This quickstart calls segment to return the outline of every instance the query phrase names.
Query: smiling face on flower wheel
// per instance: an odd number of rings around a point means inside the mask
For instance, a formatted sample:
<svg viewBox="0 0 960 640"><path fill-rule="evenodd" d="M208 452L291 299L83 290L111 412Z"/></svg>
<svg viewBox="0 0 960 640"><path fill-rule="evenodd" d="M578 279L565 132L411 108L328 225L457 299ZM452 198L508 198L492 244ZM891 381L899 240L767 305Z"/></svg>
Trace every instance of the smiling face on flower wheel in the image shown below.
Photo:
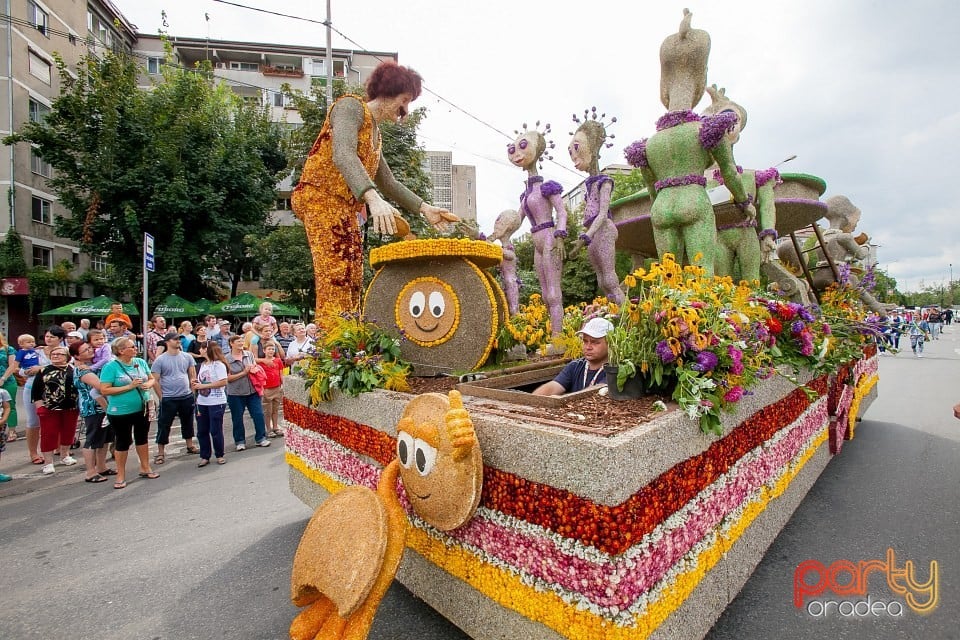
<svg viewBox="0 0 960 640"><path fill-rule="evenodd" d="M434 393L421 395L411 401L398 425L397 444L397 455L400 466L400 474L407 496L417 515L436 528L446 531L459 527L470 519L479 502L482 485L482 459L471 424L460 406L462 417L448 416L452 404L446 396Z"/></svg>
<svg viewBox="0 0 960 640"><path fill-rule="evenodd" d="M458 297L450 285L434 277L425 277L412 280L403 287L397 299L396 314L396 323L405 333L408 339L422 346L435 346L447 341L455 334L460 318L460 305Z"/></svg>

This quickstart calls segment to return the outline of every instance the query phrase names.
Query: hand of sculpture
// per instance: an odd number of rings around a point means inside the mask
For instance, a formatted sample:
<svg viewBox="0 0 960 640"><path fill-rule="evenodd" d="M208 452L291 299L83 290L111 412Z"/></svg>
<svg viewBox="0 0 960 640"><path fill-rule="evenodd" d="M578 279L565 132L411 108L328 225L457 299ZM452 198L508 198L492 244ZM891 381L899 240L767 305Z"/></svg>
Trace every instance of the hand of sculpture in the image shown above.
<svg viewBox="0 0 960 640"><path fill-rule="evenodd" d="M568 255L571 257L576 256L582 250L585 245L584 241L581 239L577 239L572 246L570 251Z"/></svg>
<svg viewBox="0 0 960 640"><path fill-rule="evenodd" d="M562 238L557 238L551 251L552 254L557 257L562 261L566 259L566 255L565 244Z"/></svg>
<svg viewBox="0 0 960 640"><path fill-rule="evenodd" d="M765 235L760 241L760 244L762 257L761 259L763 263L768 263L776 251L777 244L773 237L769 235Z"/></svg>
<svg viewBox="0 0 960 640"><path fill-rule="evenodd" d="M756 208L753 203L748 203L743 209L743 213L746 221L752 221L756 220L757 216Z"/></svg>
<svg viewBox="0 0 960 640"><path fill-rule="evenodd" d="M375 233L392 235L396 235L396 224L394 218L395 214L399 215L394 207L385 201L374 189L370 189L364 195L365 200L373 223L373 230Z"/></svg>
<svg viewBox="0 0 960 640"><path fill-rule="evenodd" d="M439 230L445 224L458 222L460 218L446 209L437 207L424 202L420 207L420 211L429 224L430 224Z"/></svg>
<svg viewBox="0 0 960 640"><path fill-rule="evenodd" d="M462 397L459 391L451 390L448 395L450 403L450 408L444 416L447 432L453 447L453 455L456 460L463 459L478 442L472 421L462 402Z"/></svg>

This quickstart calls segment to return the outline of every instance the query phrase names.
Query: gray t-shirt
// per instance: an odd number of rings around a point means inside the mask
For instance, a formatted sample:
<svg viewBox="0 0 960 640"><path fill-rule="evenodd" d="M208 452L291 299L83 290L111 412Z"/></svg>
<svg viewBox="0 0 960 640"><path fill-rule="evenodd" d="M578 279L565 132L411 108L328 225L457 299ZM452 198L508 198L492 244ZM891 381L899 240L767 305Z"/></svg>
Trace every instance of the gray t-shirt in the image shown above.
<svg viewBox="0 0 960 640"><path fill-rule="evenodd" d="M227 381L226 389L226 396L246 396L256 393L248 375L245 375L233 381ZM231 353L226 353L225 358L227 362L228 373L233 376L243 370L246 365L251 365L256 364L251 352L245 350L241 359L235 359Z"/></svg>
<svg viewBox="0 0 960 640"><path fill-rule="evenodd" d="M171 352L165 352L158 356L151 366L151 372L159 377L160 389L163 397L177 398L192 395L190 384L189 368L196 366L193 357L181 351L175 355Z"/></svg>

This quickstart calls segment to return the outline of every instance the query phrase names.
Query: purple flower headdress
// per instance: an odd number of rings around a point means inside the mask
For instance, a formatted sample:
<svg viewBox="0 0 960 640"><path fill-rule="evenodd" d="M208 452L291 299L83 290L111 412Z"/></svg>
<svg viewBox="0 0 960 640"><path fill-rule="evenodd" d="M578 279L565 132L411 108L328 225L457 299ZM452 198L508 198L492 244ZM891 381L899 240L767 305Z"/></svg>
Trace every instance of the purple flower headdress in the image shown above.
<svg viewBox="0 0 960 640"><path fill-rule="evenodd" d="M522 131L514 129L514 134L518 137L527 133L534 133L544 141L544 150L538 157L538 165L542 170L543 159L549 160L553 160L553 156L549 151L555 148L555 143L547 137L551 132L551 127L549 123L546 123L542 131L540 130L541 122L536 120L533 130L529 128L525 121L522 125ZM508 154L512 155L514 152L514 140L507 145ZM521 148L525 148L526 141L520 141Z"/></svg>

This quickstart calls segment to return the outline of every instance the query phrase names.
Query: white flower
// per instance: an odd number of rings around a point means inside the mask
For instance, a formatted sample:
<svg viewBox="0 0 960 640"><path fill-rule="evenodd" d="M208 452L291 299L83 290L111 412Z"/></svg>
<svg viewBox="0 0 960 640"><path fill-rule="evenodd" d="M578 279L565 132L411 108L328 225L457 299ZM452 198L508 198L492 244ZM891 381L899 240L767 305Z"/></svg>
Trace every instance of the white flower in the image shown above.
<svg viewBox="0 0 960 640"><path fill-rule="evenodd" d="M656 400L652 405L652 409L656 412L662 412L667 410L666 404L661 400Z"/></svg>

